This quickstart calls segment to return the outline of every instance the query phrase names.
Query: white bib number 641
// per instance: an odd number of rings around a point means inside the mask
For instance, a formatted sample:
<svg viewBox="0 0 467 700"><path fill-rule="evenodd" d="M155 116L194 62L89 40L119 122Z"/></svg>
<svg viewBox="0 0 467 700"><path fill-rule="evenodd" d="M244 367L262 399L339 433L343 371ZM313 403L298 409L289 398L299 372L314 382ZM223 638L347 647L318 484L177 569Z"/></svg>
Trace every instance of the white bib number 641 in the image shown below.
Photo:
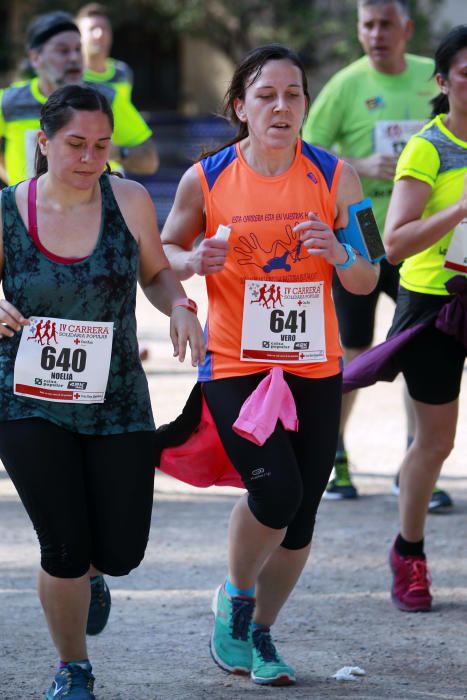
<svg viewBox="0 0 467 700"><path fill-rule="evenodd" d="M306 332L306 310L299 312L295 309L290 310L286 318L285 312L279 309L276 309L271 312L270 319L270 328L273 333L281 333L285 330L292 334L302 333L302 334Z"/></svg>
<svg viewBox="0 0 467 700"><path fill-rule="evenodd" d="M241 360L253 362L274 362L281 363L322 362L326 360L323 302L323 281L296 284L284 282L247 280L245 284L242 331Z"/></svg>

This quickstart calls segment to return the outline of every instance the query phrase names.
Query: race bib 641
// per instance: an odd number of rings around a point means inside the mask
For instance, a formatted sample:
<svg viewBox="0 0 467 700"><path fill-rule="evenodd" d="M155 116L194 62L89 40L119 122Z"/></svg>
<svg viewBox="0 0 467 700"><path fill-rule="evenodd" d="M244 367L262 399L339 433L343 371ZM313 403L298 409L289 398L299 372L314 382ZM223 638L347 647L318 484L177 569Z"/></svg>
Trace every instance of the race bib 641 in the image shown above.
<svg viewBox="0 0 467 700"><path fill-rule="evenodd" d="M323 305L323 281L300 283L299 284L286 282L246 280L245 285L242 332L241 357L242 361L299 363L326 362L325 334Z"/></svg>

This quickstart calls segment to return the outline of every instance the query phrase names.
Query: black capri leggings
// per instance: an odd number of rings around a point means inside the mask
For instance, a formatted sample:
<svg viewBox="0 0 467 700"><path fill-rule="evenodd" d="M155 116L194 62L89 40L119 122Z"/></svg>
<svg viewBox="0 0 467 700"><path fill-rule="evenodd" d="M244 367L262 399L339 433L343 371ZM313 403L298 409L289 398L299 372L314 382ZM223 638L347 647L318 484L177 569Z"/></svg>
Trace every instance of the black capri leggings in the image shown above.
<svg viewBox="0 0 467 700"><path fill-rule="evenodd" d="M248 491L248 503L253 514L263 525L277 529L288 527L282 546L289 549L300 549L308 545L312 538L317 509L332 470L337 442L341 399L341 375L318 379L308 379L284 373L285 378L294 396L300 428L297 433L285 431L279 421L273 433L261 447L237 435L232 428L243 403L265 375L263 373L212 381L204 384L203 388L206 399L225 449L232 463L239 473Z"/></svg>
<svg viewBox="0 0 467 700"><path fill-rule="evenodd" d="M153 498L155 441L153 432L138 432L104 436L84 435L71 432L43 419L31 418L0 423L0 457L31 519L39 539L41 551L41 566L50 575L61 578L73 578L83 576L92 564L100 571L115 576L125 575L139 564L143 558L149 534Z"/></svg>

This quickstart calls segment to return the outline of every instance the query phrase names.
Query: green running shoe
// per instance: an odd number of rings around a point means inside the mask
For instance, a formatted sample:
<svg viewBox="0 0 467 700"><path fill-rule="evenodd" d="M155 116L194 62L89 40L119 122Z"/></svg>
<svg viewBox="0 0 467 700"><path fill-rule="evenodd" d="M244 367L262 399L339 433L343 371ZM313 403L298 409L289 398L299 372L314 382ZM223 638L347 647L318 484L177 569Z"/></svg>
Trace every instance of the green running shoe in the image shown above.
<svg viewBox="0 0 467 700"><path fill-rule="evenodd" d="M344 451L336 454L334 466L335 476L328 484L325 492L323 498L327 500L331 500L354 499L358 497L358 491L352 483L350 476L347 453Z"/></svg>
<svg viewBox="0 0 467 700"><path fill-rule="evenodd" d="M234 674L249 674L252 667L252 637L251 632L252 620L255 604L255 598L239 596L228 596L223 584L217 590L213 599L212 608L215 617L213 633L210 642L210 649L213 660L224 670Z"/></svg>
<svg viewBox="0 0 467 700"><path fill-rule="evenodd" d="M254 683L262 685L283 686L296 684L296 675L294 669L287 664L278 654L271 637L269 627L255 629L252 636L253 640L253 662L251 674L251 678Z"/></svg>
<svg viewBox="0 0 467 700"><path fill-rule="evenodd" d="M437 514L442 513L449 513L453 508L453 502L448 492L436 486L435 486L432 493L429 503L428 508L428 512Z"/></svg>
<svg viewBox="0 0 467 700"><path fill-rule="evenodd" d="M441 514L448 513L452 511L454 505L451 497L448 492L436 486L435 485L428 506L428 513ZM399 481L400 472L399 471L396 475L391 488L391 494L398 496L400 492Z"/></svg>

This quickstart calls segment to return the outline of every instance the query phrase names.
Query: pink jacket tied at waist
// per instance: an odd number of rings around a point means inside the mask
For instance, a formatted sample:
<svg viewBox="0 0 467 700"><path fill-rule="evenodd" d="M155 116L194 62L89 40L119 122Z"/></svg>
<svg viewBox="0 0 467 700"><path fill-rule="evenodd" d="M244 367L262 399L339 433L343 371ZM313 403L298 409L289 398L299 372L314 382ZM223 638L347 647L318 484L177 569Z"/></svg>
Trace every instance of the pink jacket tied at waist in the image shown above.
<svg viewBox="0 0 467 700"><path fill-rule="evenodd" d="M245 401L233 426L233 430L242 437L258 445L262 446L275 429L278 419L282 422L284 429L297 432L298 428L298 421L295 403L292 393L283 375L283 370L279 367L274 367Z"/></svg>

